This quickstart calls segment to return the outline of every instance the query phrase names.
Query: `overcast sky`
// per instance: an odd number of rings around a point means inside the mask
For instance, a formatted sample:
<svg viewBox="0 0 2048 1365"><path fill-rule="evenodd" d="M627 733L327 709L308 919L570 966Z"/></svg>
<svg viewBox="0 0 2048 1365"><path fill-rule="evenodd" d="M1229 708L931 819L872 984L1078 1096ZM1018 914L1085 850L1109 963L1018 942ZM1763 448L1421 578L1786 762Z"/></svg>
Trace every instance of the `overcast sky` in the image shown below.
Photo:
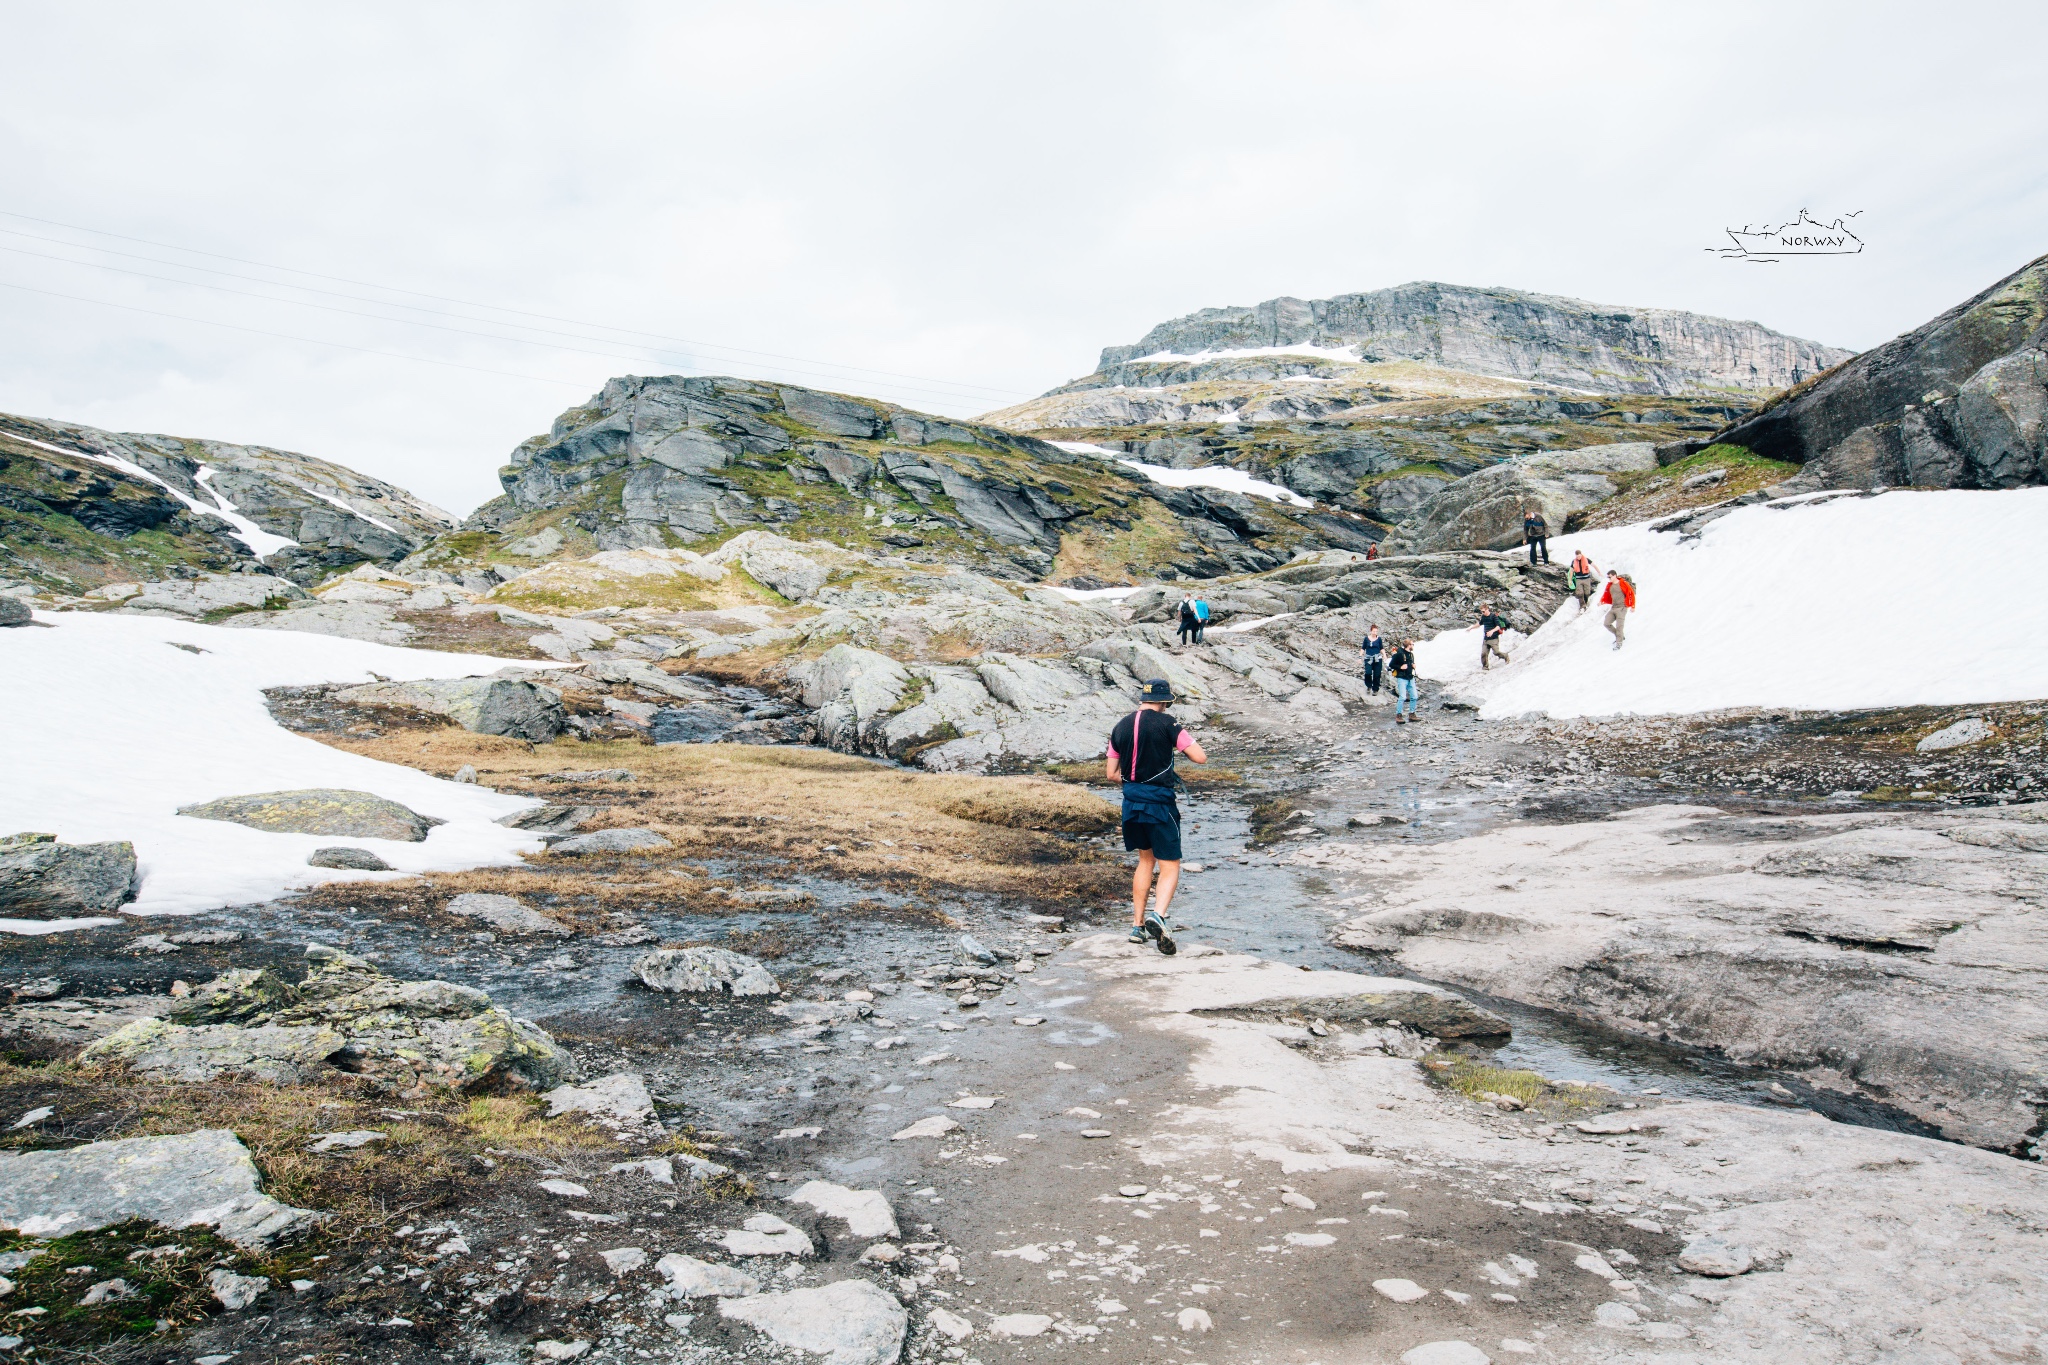
<svg viewBox="0 0 2048 1365"><path fill-rule="evenodd" d="M464 513L492 494L507 451L616 373L717 372L784 378L968 416L1091 371L1098 350L1194 308L1359 291L1427 278L1725 315L1858 349L1888 340L2048 250L2048 108L2039 76L2048 12L2041 4L1134 4L520 4L26 4L1 4L9 90L0 108L0 211L0 389L0 411L294 448L355 466ZM1864 255L1763 266L1717 259L1725 227L1780 221L1804 207L1825 220L1854 211Z"/></svg>

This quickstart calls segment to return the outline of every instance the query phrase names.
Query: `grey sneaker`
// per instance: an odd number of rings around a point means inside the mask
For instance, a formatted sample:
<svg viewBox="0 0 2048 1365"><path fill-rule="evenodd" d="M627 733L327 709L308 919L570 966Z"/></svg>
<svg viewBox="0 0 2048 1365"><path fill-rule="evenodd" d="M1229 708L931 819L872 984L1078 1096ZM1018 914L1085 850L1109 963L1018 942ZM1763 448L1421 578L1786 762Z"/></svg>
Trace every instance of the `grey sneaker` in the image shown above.
<svg viewBox="0 0 2048 1365"><path fill-rule="evenodd" d="M1136 944L1144 944L1149 942L1149 937L1144 926L1133 926L1128 937L1127 941Z"/></svg>
<svg viewBox="0 0 2048 1365"><path fill-rule="evenodd" d="M1155 940L1159 951L1164 955L1174 955L1178 949L1168 931L1168 927L1157 911L1148 911L1144 918L1142 932Z"/></svg>

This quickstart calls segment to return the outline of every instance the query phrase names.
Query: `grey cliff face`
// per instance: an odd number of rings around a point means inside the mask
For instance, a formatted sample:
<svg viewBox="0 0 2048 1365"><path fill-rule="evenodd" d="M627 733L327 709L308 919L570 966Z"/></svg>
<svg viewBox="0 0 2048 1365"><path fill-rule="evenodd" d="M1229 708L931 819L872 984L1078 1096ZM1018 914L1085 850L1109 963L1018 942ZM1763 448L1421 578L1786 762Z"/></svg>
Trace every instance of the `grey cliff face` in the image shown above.
<svg viewBox="0 0 2048 1365"><path fill-rule="evenodd" d="M1067 388L1167 384L1321 373L1332 362L1281 357L1228 358L1212 362L1140 362L1144 357L1305 344L1348 351L1364 362L1415 361L1447 369L1606 393L1672 394L1713 390L1756 392L1794 385L1852 356L1850 351L1776 333L1758 324L1665 309L1623 308L1503 288L1475 288L1420 281L1387 289L1317 300L1275 298L1251 307L1210 308L1160 324L1134 345L1105 347L1096 374Z"/></svg>
<svg viewBox="0 0 2048 1365"><path fill-rule="evenodd" d="M1716 440L1747 447L1758 454L1808 466L1798 481L1818 487L1912 484L1945 488L2005 489L2048 482L2048 257L2043 257L1931 321L1846 363L1800 391L1721 432Z"/></svg>

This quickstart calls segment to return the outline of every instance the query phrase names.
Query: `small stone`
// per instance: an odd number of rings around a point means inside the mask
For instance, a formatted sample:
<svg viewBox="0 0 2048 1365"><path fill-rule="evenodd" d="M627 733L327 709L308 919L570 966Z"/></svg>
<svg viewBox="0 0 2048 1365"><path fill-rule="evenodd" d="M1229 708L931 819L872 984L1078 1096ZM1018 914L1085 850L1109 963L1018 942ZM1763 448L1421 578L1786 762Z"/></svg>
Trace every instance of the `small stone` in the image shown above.
<svg viewBox="0 0 2048 1365"><path fill-rule="evenodd" d="M1636 1309L1625 1303L1609 1301L1597 1306L1595 1312L1596 1322L1604 1328L1619 1329L1632 1327L1640 1323L1640 1316Z"/></svg>
<svg viewBox="0 0 2048 1365"><path fill-rule="evenodd" d="M555 1178L538 1181L539 1188L553 1195L568 1198L587 1198L590 1192L587 1187L564 1179Z"/></svg>
<svg viewBox="0 0 2048 1365"><path fill-rule="evenodd" d="M1638 1230L1655 1234L1663 1233L1664 1229L1662 1224L1654 1220L1643 1218L1630 1218L1624 1220L1625 1225Z"/></svg>
<svg viewBox="0 0 2048 1365"><path fill-rule="evenodd" d="M808 1235L800 1229L780 1218L769 1214L758 1214L747 1219L739 1230L727 1231L711 1239L730 1253L737 1255L756 1256L786 1255L807 1256L814 1254L815 1248Z"/></svg>
<svg viewBox="0 0 2048 1365"><path fill-rule="evenodd" d="M758 1292L759 1280L734 1267L705 1261L679 1253L672 1253L661 1258L655 1263L655 1269L667 1278L669 1295L676 1298L725 1297L740 1297Z"/></svg>
<svg viewBox="0 0 2048 1365"><path fill-rule="evenodd" d="M581 1085L561 1085L541 1095L548 1105L548 1118L573 1114L582 1114L627 1124L644 1126L654 1121L654 1102L639 1073L615 1073Z"/></svg>
<svg viewBox="0 0 2048 1365"><path fill-rule="evenodd" d="M478 780L478 774L474 765L464 764L454 774L452 780L459 784L476 784Z"/></svg>
<svg viewBox="0 0 2048 1365"><path fill-rule="evenodd" d="M1679 1256L1679 1266L1688 1272L1705 1277L1722 1278L1742 1275L1751 1269L1753 1262L1752 1254L1746 1246L1731 1243L1720 1237L1710 1235L1696 1238L1689 1242Z"/></svg>
<svg viewBox="0 0 2048 1365"><path fill-rule="evenodd" d="M897 1298L864 1279L848 1279L818 1288L719 1300L719 1316L745 1322L781 1345L824 1358L820 1365L892 1365L900 1358L909 1316Z"/></svg>
<svg viewBox="0 0 2048 1365"><path fill-rule="evenodd" d="M89 1288L79 1301L79 1307L89 1307L111 1301L117 1301L131 1297L135 1291L130 1287L125 1279L117 1278L96 1283Z"/></svg>
<svg viewBox="0 0 2048 1365"><path fill-rule="evenodd" d="M871 1245L864 1250L859 1258L862 1262L888 1264L899 1260L904 1254L900 1248L889 1242L879 1242Z"/></svg>
<svg viewBox="0 0 2048 1365"><path fill-rule="evenodd" d="M615 1277L622 1277L644 1267L648 1260L646 1250L638 1247L626 1247L599 1252L600 1257Z"/></svg>
<svg viewBox="0 0 2048 1365"><path fill-rule="evenodd" d="M227 1311L238 1311L251 1305L270 1285L268 1278L243 1276L221 1268L217 1268L209 1272L207 1284L213 1295Z"/></svg>
<svg viewBox="0 0 2048 1365"><path fill-rule="evenodd" d="M1428 1292L1411 1280L1403 1278L1389 1278L1372 1281L1372 1286L1376 1292L1397 1303L1410 1303L1424 1298Z"/></svg>
<svg viewBox="0 0 2048 1365"><path fill-rule="evenodd" d="M1500 1341L1500 1347L1502 1351L1512 1354L1521 1354L1532 1355L1537 1354L1538 1348L1534 1343L1521 1339L1507 1338Z"/></svg>
<svg viewBox="0 0 2048 1365"><path fill-rule="evenodd" d="M563 1362L580 1358L592 1348L588 1340L567 1341L544 1339L533 1343L533 1352L539 1359L557 1362Z"/></svg>
<svg viewBox="0 0 2048 1365"><path fill-rule="evenodd" d="M993 1108L997 1101L995 1097L983 1096L963 1096L948 1102L948 1107L975 1110L984 1110Z"/></svg>
<svg viewBox="0 0 2048 1365"><path fill-rule="evenodd" d="M790 1201L811 1207L824 1216L845 1221L852 1236L864 1239L900 1236L896 1218L886 1196L875 1190L857 1190L828 1182L813 1180L803 1185L790 1196Z"/></svg>
<svg viewBox="0 0 2048 1365"><path fill-rule="evenodd" d="M1024 1027L1033 1027L1041 1024L1046 1021L1043 1016L1028 1015L1016 1017L1011 1020L1014 1025Z"/></svg>
<svg viewBox="0 0 2048 1365"><path fill-rule="evenodd" d="M1125 1198L1140 1198L1148 1192L1148 1187L1141 1184L1131 1184L1118 1187L1118 1194Z"/></svg>
<svg viewBox="0 0 2048 1365"><path fill-rule="evenodd" d="M1095 1128L1081 1130L1079 1135L1086 1139L1100 1139L1113 1137L1111 1130Z"/></svg>
<svg viewBox="0 0 2048 1365"><path fill-rule="evenodd" d="M1097 1302L1096 1307L1098 1314L1106 1316L1120 1315L1129 1311L1127 1305L1118 1300L1112 1299L1104 1299Z"/></svg>
<svg viewBox="0 0 2048 1365"><path fill-rule="evenodd" d="M1617 1272L1600 1256L1591 1252L1578 1254L1573 1263L1579 1268L1609 1281L1617 1279Z"/></svg>
<svg viewBox="0 0 2048 1365"><path fill-rule="evenodd" d="M1281 1202L1288 1206L1307 1211L1314 1211L1318 1205L1309 1197L1294 1191L1289 1190L1282 1193L1280 1197Z"/></svg>
<svg viewBox="0 0 2048 1365"><path fill-rule="evenodd" d="M954 1342L963 1341L972 1335L974 1328L969 1320L946 1309L940 1308L932 1310L927 1319L932 1328Z"/></svg>
<svg viewBox="0 0 2048 1365"><path fill-rule="evenodd" d="M322 1153L347 1149L358 1149L385 1138L386 1134L375 1130L355 1130L343 1132L333 1132L316 1135L316 1140L307 1149L314 1153Z"/></svg>
<svg viewBox="0 0 2048 1365"><path fill-rule="evenodd" d="M1213 1329L1213 1320L1207 1311L1198 1307L1187 1307L1180 1310L1176 1318L1177 1325L1182 1332L1206 1333Z"/></svg>
<svg viewBox="0 0 2048 1365"><path fill-rule="evenodd" d="M458 895L450 899L446 907L448 914L479 920L502 932L562 935L570 932L565 926L509 895L471 892Z"/></svg>
<svg viewBox="0 0 2048 1365"><path fill-rule="evenodd" d="M766 996L780 993L781 987L761 962L749 956L714 947L664 948L649 951L634 962L633 969L647 987L660 991L695 993L720 993L736 997Z"/></svg>
<svg viewBox="0 0 2048 1365"><path fill-rule="evenodd" d="M1289 1245L1306 1248L1319 1248L1333 1245L1336 1240L1335 1235L1324 1233L1310 1233L1290 1232L1285 1235L1284 1240Z"/></svg>
<svg viewBox="0 0 2048 1365"><path fill-rule="evenodd" d="M369 850L346 846L331 846L318 849L306 859L309 866L335 869L373 871L392 871L390 864L382 858Z"/></svg>
<svg viewBox="0 0 2048 1365"><path fill-rule="evenodd" d="M1400 1355L1401 1365L1491 1365L1491 1358L1473 1344L1460 1340L1444 1340L1422 1344Z"/></svg>
<svg viewBox="0 0 2048 1365"><path fill-rule="evenodd" d="M42 1106L27 1111L10 1126L10 1131L17 1130L33 1126L50 1117L54 1112L54 1108L50 1106Z"/></svg>
<svg viewBox="0 0 2048 1365"><path fill-rule="evenodd" d="M1052 1327L1053 1320L1049 1315L1026 1313L1015 1313L994 1317L987 1326L992 1335L1011 1338L1028 1338L1040 1336Z"/></svg>
<svg viewBox="0 0 2048 1365"><path fill-rule="evenodd" d="M654 852L673 848L672 842L654 831L642 828L600 830L568 837L551 843L548 850L550 855L580 856L589 854Z"/></svg>
<svg viewBox="0 0 2048 1365"><path fill-rule="evenodd" d="M891 1135L893 1141L942 1136L961 1127L957 1121L943 1116L928 1116Z"/></svg>

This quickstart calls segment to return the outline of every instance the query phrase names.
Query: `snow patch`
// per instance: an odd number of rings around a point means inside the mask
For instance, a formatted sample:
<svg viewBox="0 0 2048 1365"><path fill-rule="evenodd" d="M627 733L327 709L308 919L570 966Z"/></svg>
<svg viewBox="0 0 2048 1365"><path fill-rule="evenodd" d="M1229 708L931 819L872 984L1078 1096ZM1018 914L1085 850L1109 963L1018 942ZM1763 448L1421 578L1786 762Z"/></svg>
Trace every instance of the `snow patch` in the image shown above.
<svg viewBox="0 0 2048 1365"><path fill-rule="evenodd" d="M1241 470L1227 466L1209 466L1192 469L1180 469L1146 464L1126 458L1119 458L1118 463L1143 474L1153 482L1172 487L1204 487L1261 497L1302 507L1314 507L1314 502L1281 485L1257 479Z"/></svg>
<svg viewBox="0 0 2048 1365"><path fill-rule="evenodd" d="M1126 363L1193 363L1242 358L1292 356L1322 359L1355 366L1365 364L1353 349L1322 347L1304 343L1266 347L1206 350L1191 354L1185 354L1163 351L1136 358Z"/></svg>
<svg viewBox="0 0 2048 1365"><path fill-rule="evenodd" d="M540 847L532 837L493 822L533 802L346 753L285 730L270 717L261 690L274 686L370 681L372 672L400 680L477 675L519 661L393 647L293 631L238 630L145 616L38 613L52 628L8 632L8 667L0 672L0 751L9 754L10 780L0 786L0 832L41 829L71 843L128 840L136 846L142 886L128 913L184 913L267 899L291 888L326 882L515 863L519 853ZM177 816L177 808L225 796L318 787L369 791L446 821L420 843L261 832L231 823ZM396 870L395 874L353 873L305 866L315 848L344 843L372 849ZM0 921L0 931L42 933L57 927L44 921Z"/></svg>
<svg viewBox="0 0 2048 1365"><path fill-rule="evenodd" d="M296 541L264 530L244 515L209 482L216 470L201 464L194 474L195 484L211 497L216 505L213 509L202 509L228 522L234 535L245 543L258 558L264 558L278 550L297 545Z"/></svg>
<svg viewBox="0 0 2048 1365"><path fill-rule="evenodd" d="M113 454L62 447L10 433L13 440L54 453L96 462L161 488L193 512L227 522L233 535L244 542L258 558L299 543L265 531L235 510L205 481L212 471L202 464L194 481L215 500L216 506L204 505L141 466Z"/></svg>
<svg viewBox="0 0 2048 1365"><path fill-rule="evenodd" d="M1508 645L1513 663L1481 673L1477 629L1446 632L1418 647L1418 672L1479 702L1484 717L1676 714L1763 705L1828 710L2048 698L2048 605L2032 587L2048 579L2048 487L2002 491L1911 491L1743 507L1708 524L1695 539L1638 525L1552 538L1559 563L1582 549L1602 572L1618 568L1636 581L1640 608L1628 615L1625 647L1614 651L1597 597L1582 617L1570 599L1531 638Z"/></svg>

